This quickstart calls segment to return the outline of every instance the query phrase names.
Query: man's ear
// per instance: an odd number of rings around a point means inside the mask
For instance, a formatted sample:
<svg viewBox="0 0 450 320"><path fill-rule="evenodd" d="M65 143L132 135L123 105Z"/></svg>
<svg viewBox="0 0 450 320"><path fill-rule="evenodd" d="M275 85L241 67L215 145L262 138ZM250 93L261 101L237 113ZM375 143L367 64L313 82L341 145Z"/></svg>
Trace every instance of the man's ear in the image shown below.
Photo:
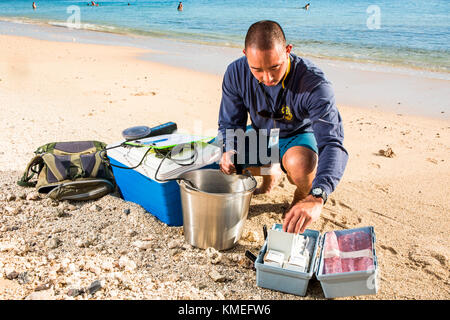
<svg viewBox="0 0 450 320"><path fill-rule="evenodd" d="M288 44L286 47L286 53L289 54L290 54L291 50L292 50L293 46L292 44Z"/></svg>
<svg viewBox="0 0 450 320"><path fill-rule="evenodd" d="M246 55L246 52L244 48L243 50L243 54Z"/></svg>

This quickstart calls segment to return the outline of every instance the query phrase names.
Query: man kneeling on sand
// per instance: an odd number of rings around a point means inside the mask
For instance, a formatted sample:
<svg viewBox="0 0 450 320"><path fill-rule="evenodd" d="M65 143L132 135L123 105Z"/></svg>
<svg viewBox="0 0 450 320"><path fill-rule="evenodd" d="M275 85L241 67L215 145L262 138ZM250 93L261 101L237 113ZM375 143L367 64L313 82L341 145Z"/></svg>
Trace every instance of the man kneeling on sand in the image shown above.
<svg viewBox="0 0 450 320"><path fill-rule="evenodd" d="M220 169L227 174L235 173L237 165L257 176L263 176L263 183L254 193L267 193L277 182L277 178L282 174L280 169L286 173L289 181L296 186L292 202L284 217L283 230L289 232L303 233L307 226L319 219L323 207L330 193L334 191L344 172L349 155L343 145L343 129L342 120L336 106L333 89L321 70L308 60L291 53L292 45L287 45L284 33L280 25L273 21L260 21L250 26L245 39L244 56L231 63L225 73L222 86L222 97L219 115L219 138L223 143L223 153L220 163ZM270 163L263 159L260 154L270 154ZM245 132L244 140L238 138L239 132ZM250 114L251 126L246 125Z"/></svg>

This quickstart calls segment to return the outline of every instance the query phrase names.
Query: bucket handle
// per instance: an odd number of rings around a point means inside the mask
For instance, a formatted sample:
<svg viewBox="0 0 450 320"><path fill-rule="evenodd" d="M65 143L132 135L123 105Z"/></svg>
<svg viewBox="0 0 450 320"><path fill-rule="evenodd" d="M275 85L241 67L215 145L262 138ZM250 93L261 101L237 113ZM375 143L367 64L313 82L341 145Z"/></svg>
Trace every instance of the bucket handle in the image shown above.
<svg viewBox="0 0 450 320"><path fill-rule="evenodd" d="M185 186L190 189L194 191L200 191L191 181L184 178L177 177L179 178L173 179L175 180L184 182Z"/></svg>
<svg viewBox="0 0 450 320"><path fill-rule="evenodd" d="M256 179L254 177L250 172L250 171L244 169L243 171L243 175L245 175L251 179L254 183L254 188L251 189L253 189L252 192L256 189L257 183ZM245 190L248 191L250 190Z"/></svg>
<svg viewBox="0 0 450 320"><path fill-rule="evenodd" d="M244 187L245 192L249 191L253 192L256 188L257 184L257 182L253 175L248 170L244 169L241 174L246 176L252 180L254 184L254 187L248 190L245 190L245 184ZM242 193L240 192L233 192L232 194L238 193ZM224 174L226 173L221 172Z"/></svg>
<svg viewBox="0 0 450 320"><path fill-rule="evenodd" d="M196 187L190 180L184 178L178 177L177 178L171 179L169 180L177 180L178 182L182 181L183 182L185 187L188 189L195 191L202 191ZM245 171L241 174L246 176L252 180L254 184L254 187L248 190L245 190L245 184L244 187L244 192L248 192L248 191L252 192L256 189L257 183L256 179L254 177L249 171L245 170L243 170ZM230 194L240 194L243 192L230 192L232 193L227 193ZM224 173L222 172L222 174L226 174Z"/></svg>

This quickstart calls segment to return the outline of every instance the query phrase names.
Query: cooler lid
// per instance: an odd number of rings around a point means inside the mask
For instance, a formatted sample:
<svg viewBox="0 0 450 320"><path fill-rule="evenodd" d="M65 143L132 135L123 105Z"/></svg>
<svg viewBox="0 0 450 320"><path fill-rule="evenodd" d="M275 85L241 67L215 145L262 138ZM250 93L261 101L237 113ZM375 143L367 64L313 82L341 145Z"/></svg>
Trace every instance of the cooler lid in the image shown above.
<svg viewBox="0 0 450 320"><path fill-rule="evenodd" d="M177 133L173 133L171 134L167 134L150 137L126 142L127 145L135 146L140 147L152 147L156 149L164 149L174 147L178 145L199 142L203 142L207 143L215 137L210 137Z"/></svg>
<svg viewBox="0 0 450 320"><path fill-rule="evenodd" d="M134 167L140 163L143 158L142 164L137 167L134 170L155 181L162 182L155 179L155 174L159 167L158 178L159 180L173 179L188 171L202 168L219 160L221 156L221 148L217 146L203 142L197 142L193 144L194 148L189 150L185 150L172 157L176 162L167 158L163 160L162 156L152 150L145 155L149 147L135 146L121 146L121 142L108 145L107 148L120 146L112 149L107 150L107 156L121 163L127 167ZM191 156L194 149L197 154L194 162ZM150 138L157 141L158 136ZM205 140L209 137L203 137Z"/></svg>

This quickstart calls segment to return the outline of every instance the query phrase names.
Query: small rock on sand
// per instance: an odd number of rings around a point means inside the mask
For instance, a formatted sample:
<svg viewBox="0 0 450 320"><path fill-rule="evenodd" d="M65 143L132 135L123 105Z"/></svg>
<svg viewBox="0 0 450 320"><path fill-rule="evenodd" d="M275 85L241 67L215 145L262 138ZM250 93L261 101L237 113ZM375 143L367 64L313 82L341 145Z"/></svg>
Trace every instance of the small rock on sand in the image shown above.
<svg viewBox="0 0 450 320"><path fill-rule="evenodd" d="M52 285L51 283L47 283L39 285L35 288L34 292L35 291L42 291L50 289Z"/></svg>
<svg viewBox="0 0 450 320"><path fill-rule="evenodd" d="M202 290L208 287L207 286L205 283L198 283L197 288L200 290Z"/></svg>
<svg viewBox="0 0 450 320"><path fill-rule="evenodd" d="M87 288L87 292L90 294L93 294L102 288L103 286L100 280L95 280L97 281L92 282L90 286Z"/></svg>
<svg viewBox="0 0 450 320"><path fill-rule="evenodd" d="M393 148L388 147L386 150L380 149L378 153L379 155L384 156L389 158L393 158L395 155L396 157L396 155L392 149Z"/></svg>
<svg viewBox="0 0 450 320"><path fill-rule="evenodd" d="M55 249L56 248L61 244L61 240L60 240L57 238L53 238L49 239L46 243L46 246L51 249Z"/></svg>
<svg viewBox="0 0 450 320"><path fill-rule="evenodd" d="M123 268L128 271L132 271L136 269L136 263L128 258L129 257L123 256L119 259L119 265L122 269Z"/></svg>
<svg viewBox="0 0 450 320"><path fill-rule="evenodd" d="M90 211L94 212L98 211L101 211L102 209L101 207L96 204L95 204L90 207Z"/></svg>
<svg viewBox="0 0 450 320"><path fill-rule="evenodd" d="M209 260L212 264L216 264L220 262L222 258L222 254L218 251L215 249L211 247L210 247L205 250L205 252L206 254L209 259Z"/></svg>
<svg viewBox="0 0 450 320"><path fill-rule="evenodd" d="M6 275L6 277L8 280L12 280L16 279L19 275L19 273L15 271L11 272Z"/></svg>
<svg viewBox="0 0 450 320"><path fill-rule="evenodd" d="M18 279L19 283L23 285L24 284L26 284L30 282L30 281L29 277L28 272L23 272L19 274L18 275Z"/></svg>
<svg viewBox="0 0 450 320"><path fill-rule="evenodd" d="M22 211L20 207L15 207L17 208L6 206L4 208L8 213L12 215L16 215L20 213Z"/></svg>
<svg viewBox="0 0 450 320"><path fill-rule="evenodd" d="M140 240L133 242L133 246L134 246L142 250L146 250L152 248L152 243L149 241L143 241Z"/></svg>
<svg viewBox="0 0 450 320"><path fill-rule="evenodd" d="M221 274L217 271L216 270L212 270L209 274L210 278L215 282L224 282L226 278L225 276Z"/></svg>
<svg viewBox="0 0 450 320"><path fill-rule="evenodd" d="M54 291L51 289L48 290L38 291L33 292L24 299L26 300L55 300Z"/></svg>
<svg viewBox="0 0 450 320"><path fill-rule="evenodd" d="M84 292L80 290L75 288L72 288L68 290L67 295L71 297L75 297L83 293Z"/></svg>
<svg viewBox="0 0 450 320"><path fill-rule="evenodd" d="M177 240L173 240L168 243L168 247L169 249L173 249L176 248L181 247L182 244L178 241Z"/></svg>
<svg viewBox="0 0 450 320"><path fill-rule="evenodd" d="M28 194L27 193L26 200L29 200L36 201L40 199L40 196L38 192L32 192Z"/></svg>
<svg viewBox="0 0 450 320"><path fill-rule="evenodd" d="M248 231L250 232L247 232L243 238L243 240L251 242L257 242L258 237L256 233L257 232L252 231Z"/></svg>

